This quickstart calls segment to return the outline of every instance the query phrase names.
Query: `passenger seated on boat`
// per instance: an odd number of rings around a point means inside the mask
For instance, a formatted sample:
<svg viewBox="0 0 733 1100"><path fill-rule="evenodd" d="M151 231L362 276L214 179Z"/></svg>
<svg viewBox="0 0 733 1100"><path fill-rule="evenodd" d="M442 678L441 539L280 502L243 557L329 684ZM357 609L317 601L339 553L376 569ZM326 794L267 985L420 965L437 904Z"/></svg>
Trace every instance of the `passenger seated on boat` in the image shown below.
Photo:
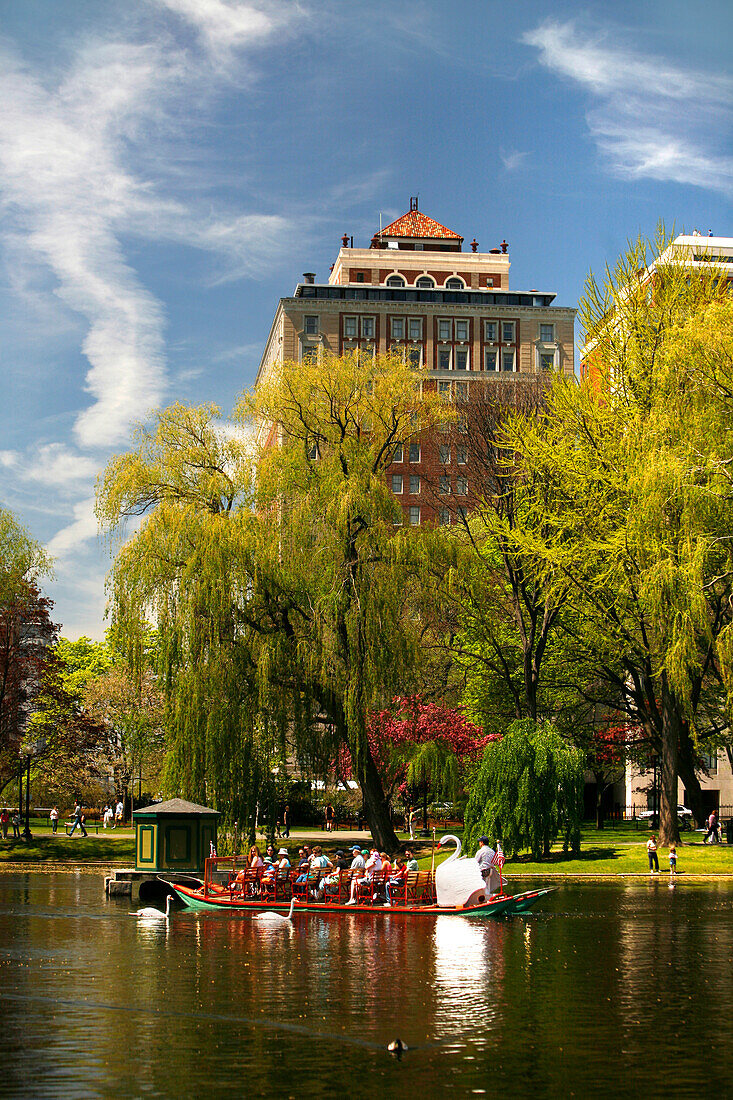
<svg viewBox="0 0 733 1100"><path fill-rule="evenodd" d="M321 887L325 896L339 894L342 877L341 872L349 870L349 862L344 855L343 850L337 850L333 864L333 872L322 879Z"/></svg>
<svg viewBox="0 0 733 1100"><path fill-rule="evenodd" d="M281 848L278 852L278 859L276 865L278 869L278 877L280 878L289 876L291 866L287 849Z"/></svg>
<svg viewBox="0 0 733 1100"><path fill-rule="evenodd" d="M385 890L387 903L391 905L394 897L399 897L404 896L406 879L408 871L404 858L401 856L396 856L396 865L391 874L385 879Z"/></svg>
<svg viewBox="0 0 733 1100"><path fill-rule="evenodd" d="M359 888L372 883L374 874L381 871L382 863L381 857L376 847L373 847L364 865L365 874L359 878L352 876L352 880L350 898L347 904L356 904Z"/></svg>
<svg viewBox="0 0 733 1100"><path fill-rule="evenodd" d="M406 867L408 872L416 872L420 869L418 863L410 849L406 849L404 855Z"/></svg>
<svg viewBox="0 0 733 1100"><path fill-rule="evenodd" d="M316 872L317 876L320 872L324 872L323 878L318 879L317 885L313 892L314 896L322 894L323 888L323 879L325 876L325 872L329 871L333 869L333 864L323 852L320 846L314 846L310 866L312 872Z"/></svg>
<svg viewBox="0 0 733 1100"><path fill-rule="evenodd" d="M298 873L295 882L299 885L303 885L307 880L310 865L305 847L299 850L299 861L297 865L297 869Z"/></svg>
<svg viewBox="0 0 733 1100"><path fill-rule="evenodd" d="M264 864L257 845L252 845L249 852L249 866L252 868L261 868Z"/></svg>
<svg viewBox="0 0 733 1100"><path fill-rule="evenodd" d="M382 863L381 869L385 872L386 875L390 875L392 872L392 864L390 859L386 852L381 852L380 855Z"/></svg>

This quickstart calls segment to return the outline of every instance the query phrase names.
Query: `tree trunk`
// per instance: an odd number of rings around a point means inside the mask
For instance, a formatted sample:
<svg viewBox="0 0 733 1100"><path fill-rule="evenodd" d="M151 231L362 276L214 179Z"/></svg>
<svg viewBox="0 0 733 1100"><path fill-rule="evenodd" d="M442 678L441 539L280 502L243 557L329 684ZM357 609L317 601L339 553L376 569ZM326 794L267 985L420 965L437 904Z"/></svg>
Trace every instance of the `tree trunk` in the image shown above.
<svg viewBox="0 0 733 1100"><path fill-rule="evenodd" d="M696 754L692 740L690 736L688 723L683 723L683 728L681 733L678 766L678 774L685 786L690 807L696 827L700 828L704 825L706 816L702 802L702 789L694 765Z"/></svg>
<svg viewBox="0 0 733 1100"><path fill-rule="evenodd" d="M677 812L678 796L678 771L679 747L682 722L674 697L664 682L661 693L662 725L662 738L660 764L660 794L659 843L664 846L679 843L679 832Z"/></svg>
<svg viewBox="0 0 733 1100"><path fill-rule="evenodd" d="M593 770L596 786L596 830L604 830L605 821L603 807L602 803L604 790L602 773Z"/></svg>
<svg viewBox="0 0 733 1100"><path fill-rule="evenodd" d="M356 776L361 788L364 805L365 816L375 843L380 850L392 853L398 850L399 842L390 818L388 806L383 790L382 784L371 754L368 750L360 758Z"/></svg>

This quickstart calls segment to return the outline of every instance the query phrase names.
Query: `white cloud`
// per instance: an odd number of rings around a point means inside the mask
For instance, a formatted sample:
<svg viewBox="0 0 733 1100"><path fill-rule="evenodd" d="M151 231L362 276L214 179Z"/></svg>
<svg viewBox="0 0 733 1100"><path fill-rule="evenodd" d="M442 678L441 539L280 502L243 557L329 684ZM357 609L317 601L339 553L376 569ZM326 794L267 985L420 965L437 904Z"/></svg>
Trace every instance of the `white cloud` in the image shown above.
<svg viewBox="0 0 733 1100"><path fill-rule="evenodd" d="M39 446L32 458L22 470L23 476L51 488L64 489L68 487L78 487L79 482L86 482L95 478L100 469L100 463L90 457L74 451L61 443L52 443Z"/></svg>
<svg viewBox="0 0 733 1100"><path fill-rule="evenodd" d="M500 154L501 160L506 171L511 172L515 171L523 166L529 154L527 151L519 151L515 150L510 152Z"/></svg>
<svg viewBox="0 0 733 1100"><path fill-rule="evenodd" d="M645 178L699 186L729 195L733 193L733 157L720 150L721 139L729 133L733 94L733 80L721 74L696 72L655 57L643 55L600 34L593 36L578 29L575 23L549 21L523 35L523 41L538 50L541 63L551 71L580 85L597 101L586 115L590 133L616 175L632 179Z"/></svg>
<svg viewBox="0 0 733 1100"><path fill-rule="evenodd" d="M46 548L52 557L63 559L76 552L90 540L96 537L98 532L98 524L94 510L95 502L94 497L87 497L73 505L73 522L60 530L48 543Z"/></svg>
<svg viewBox="0 0 733 1100"><path fill-rule="evenodd" d="M220 59L229 52L251 44L269 36L292 9L290 4L262 4L244 3L239 0L156 0L159 4L180 16L195 28L208 52Z"/></svg>
<svg viewBox="0 0 733 1100"><path fill-rule="evenodd" d="M165 318L161 304L143 284L126 256L122 242L127 235L175 241L205 251L217 259L216 282L258 272L290 228L288 219L275 215L198 209L160 191L160 181L134 169L136 160L155 165L155 156L145 159L158 143L150 140L177 133L176 109L200 87L210 89L217 79L207 63L162 34L153 42L93 41L81 45L70 66L52 86L10 54L0 55L0 179L5 217L3 233L16 252L24 247L29 260L45 265L54 276L56 296L88 325L82 348L90 366L83 385L92 402L79 413L73 430L81 447L112 446L126 439L130 423L161 403L167 387L164 338ZM195 23L210 46L239 48L270 35L283 16L274 9L210 0L166 0L164 5Z"/></svg>

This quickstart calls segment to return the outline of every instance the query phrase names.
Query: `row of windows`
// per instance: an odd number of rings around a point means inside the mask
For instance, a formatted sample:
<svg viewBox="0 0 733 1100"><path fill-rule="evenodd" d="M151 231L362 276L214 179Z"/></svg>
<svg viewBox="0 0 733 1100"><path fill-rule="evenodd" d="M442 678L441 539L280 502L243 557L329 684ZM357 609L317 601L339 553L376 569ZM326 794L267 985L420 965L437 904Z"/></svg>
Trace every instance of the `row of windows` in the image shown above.
<svg viewBox="0 0 733 1100"><path fill-rule="evenodd" d="M393 340L407 339L417 341L423 340L423 317L390 317L390 335ZM516 321L495 321L485 320L483 324L484 343L516 344L517 325ZM343 319L343 332L346 339L374 339L377 320L372 316L347 315ZM437 336L440 341L468 342L471 323L466 319L439 318L437 322ZM539 343L555 343L555 324L542 322L539 326ZM319 315L305 315L303 329L305 335L314 336L319 334Z"/></svg>
<svg viewBox="0 0 733 1100"><path fill-rule="evenodd" d="M452 276L447 279L443 285L446 290L455 291L462 291L466 289L466 284L462 278L456 276ZM418 277L414 284L415 288L428 290L435 289L437 285L435 279L427 275L423 275ZM408 285L407 280L402 276L398 274L392 274L386 280L385 285L390 288L402 288Z"/></svg>
<svg viewBox="0 0 733 1100"><path fill-rule="evenodd" d="M420 495L422 480L420 475L410 475L406 477L401 474L391 474L391 486L393 493L401 496L409 486L409 495ZM455 495L465 497L468 493L468 479L463 476L457 476L455 483ZM451 478L447 475L441 475L439 481L439 492L443 495L450 495L452 491Z"/></svg>
<svg viewBox="0 0 733 1100"><path fill-rule="evenodd" d="M438 522L440 526L445 526L450 525L454 517L460 520L464 520L467 515L467 510L463 507L459 507L455 509L452 517L451 510L447 508L440 508L438 511ZM421 510L419 505L411 505L407 510L408 522L410 526L419 526L421 523ZM402 522L400 518L395 521L395 526L401 526Z"/></svg>
<svg viewBox="0 0 733 1100"><path fill-rule="evenodd" d="M420 463L422 455L420 442L411 442L406 449L400 444L395 447L391 459L393 464L400 464L404 462L406 452L410 463ZM451 445L443 442L439 447L439 461L441 465L450 465L452 456ZM458 445L455 450L456 461L459 465L466 464L468 459L466 446Z"/></svg>
<svg viewBox="0 0 733 1100"><path fill-rule="evenodd" d="M439 346L436 355L436 370L467 372L472 370L470 349L457 346ZM485 348L483 354L483 371L490 373L512 373L518 370L517 354L514 349L498 348ZM410 366L418 370L422 365L423 351L421 344L408 345L396 344L389 349L396 352L401 348ZM558 353L556 349L546 350L539 348L537 352L537 370L542 371L555 371L558 366ZM315 342L301 344L301 360L317 359L320 353L321 345ZM344 351L355 351L366 352L372 356L376 353L375 344L359 345L355 343L352 345L344 344ZM463 383L452 383L441 381L439 385L443 393L453 384L456 388L456 395L459 396L458 387L467 385Z"/></svg>
<svg viewBox="0 0 733 1100"><path fill-rule="evenodd" d="M432 290L400 287L396 288L332 284L326 285L298 284L294 297L299 299L383 302L415 302L451 304L469 304L483 307L490 306L533 308L546 308L551 306L556 294L513 293L489 290L452 291L441 289Z"/></svg>

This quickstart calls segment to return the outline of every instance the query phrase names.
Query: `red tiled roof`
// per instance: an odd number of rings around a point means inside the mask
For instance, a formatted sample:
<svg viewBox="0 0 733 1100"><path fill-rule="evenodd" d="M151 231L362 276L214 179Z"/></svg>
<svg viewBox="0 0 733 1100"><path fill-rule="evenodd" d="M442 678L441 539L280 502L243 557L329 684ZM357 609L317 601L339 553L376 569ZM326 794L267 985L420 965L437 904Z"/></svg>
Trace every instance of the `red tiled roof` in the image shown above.
<svg viewBox="0 0 733 1100"><path fill-rule="evenodd" d="M463 241L462 237L421 212L417 210L411 210L392 222L380 232L375 233L376 238L394 237L438 239L449 239Z"/></svg>

